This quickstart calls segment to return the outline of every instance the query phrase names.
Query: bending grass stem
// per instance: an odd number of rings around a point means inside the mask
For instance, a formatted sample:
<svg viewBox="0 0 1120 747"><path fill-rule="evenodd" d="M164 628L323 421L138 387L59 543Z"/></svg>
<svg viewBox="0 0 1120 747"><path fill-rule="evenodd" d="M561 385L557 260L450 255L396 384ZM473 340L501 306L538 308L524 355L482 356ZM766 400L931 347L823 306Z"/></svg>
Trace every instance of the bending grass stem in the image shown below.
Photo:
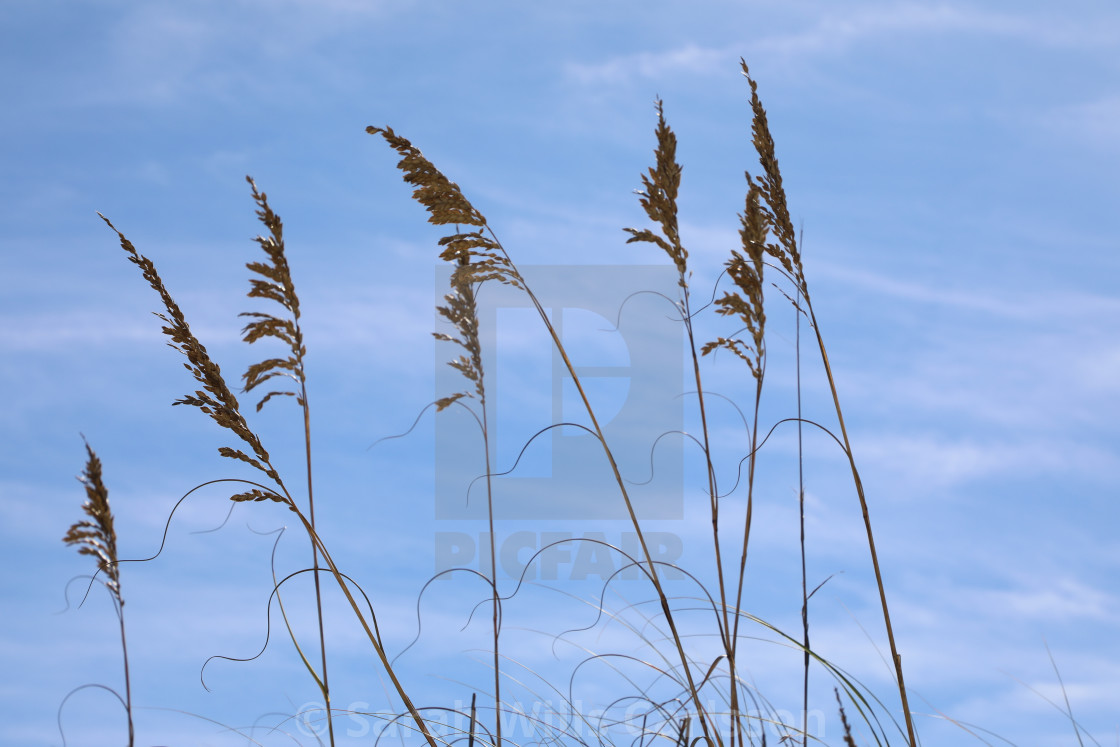
<svg viewBox="0 0 1120 747"><path fill-rule="evenodd" d="M876 550L868 506L861 480L855 463L840 404L834 378L818 323L809 298L806 294L806 305L817 340L839 423L846 453L859 499L867 535L868 544L877 584L886 631L894 665L907 732L910 747L917 747L917 743L905 685L901 657L898 652L890 616L886 594Z"/></svg>
<svg viewBox="0 0 1120 747"><path fill-rule="evenodd" d="M735 747L737 733L743 746L747 745L742 736L739 715L738 690L735 685L736 679L735 655L728 609L725 579L719 535L719 501L712 458L706 408L693 327L688 287L682 272L681 278L683 318L688 337L693 366L694 381L697 389L698 407L701 421L705 460L707 470L714 552L719 590L720 608L722 615L720 635L728 659L729 675L732 685L730 689L730 704L732 728L730 735L730 747Z"/></svg>
<svg viewBox="0 0 1120 747"><path fill-rule="evenodd" d="M321 687L327 714L329 740L332 747L335 743L331 706L322 604L318 550L314 541L312 542L315 595L321 657L322 676ZM313 532L316 526L313 493L310 413L305 382L301 374L300 381L300 397L303 413L307 484L310 524ZM302 375L302 355L299 355L299 366Z"/></svg>
<svg viewBox="0 0 1120 747"><path fill-rule="evenodd" d="M703 705L669 603L643 531L619 468L584 389L581 380L544 308L526 283L524 289L545 325L574 383L592 424L594 430L608 460L636 535L653 584L676 647L687 682L690 698L694 701L706 742L713 745L712 732L708 722L710 718ZM489 232L506 258L512 265L512 260L493 231L487 226ZM714 744L722 746L723 742L718 730L714 730L715 736Z"/></svg>
<svg viewBox="0 0 1120 747"><path fill-rule="evenodd" d="M135 740L131 693L130 672L124 620L123 615L123 601L119 601L117 610L120 626L122 652L125 686L125 704L128 722L128 743L129 747L133 747Z"/></svg>
<svg viewBox="0 0 1120 747"><path fill-rule="evenodd" d="M397 693L428 743L432 747L439 747L420 714L405 691L394 670L377 636L373 631L349 589L345 581L321 539L305 515L291 504L289 504L292 509L303 525L313 543L317 547L328 567L354 612L377 654Z"/></svg>
<svg viewBox="0 0 1120 747"><path fill-rule="evenodd" d="M490 550L492 601L492 632L495 699L495 746L501 747L502 739L501 697L500 688L500 655L499 651L500 625L500 602L497 585L496 537L494 524L493 500L489 437L484 394L481 399L487 490L487 502L490 539Z"/></svg>

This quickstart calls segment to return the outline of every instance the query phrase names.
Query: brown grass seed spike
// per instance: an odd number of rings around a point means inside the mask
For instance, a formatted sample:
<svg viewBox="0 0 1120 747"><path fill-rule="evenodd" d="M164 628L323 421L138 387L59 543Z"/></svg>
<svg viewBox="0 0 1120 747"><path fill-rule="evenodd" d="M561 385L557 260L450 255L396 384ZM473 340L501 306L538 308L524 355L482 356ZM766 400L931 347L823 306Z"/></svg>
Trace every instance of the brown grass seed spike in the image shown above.
<svg viewBox="0 0 1120 747"><path fill-rule="evenodd" d="M752 126L753 144L758 154L764 176L752 180L760 190L772 228L780 244L768 243L766 247L767 252L776 258L790 275L803 294L808 295L800 253L797 245L795 231L790 217L781 174L775 152L774 141L769 129L767 115L757 94L757 84L750 76L747 64L741 58L741 69L751 88Z"/></svg>
<svg viewBox="0 0 1120 747"><path fill-rule="evenodd" d="M201 342L193 335L182 312L167 290L152 261L145 256L139 254L132 243L103 215L97 213L118 236L121 246L126 252L130 261L141 269L144 278L160 297L166 310L166 314L155 312L155 316L165 323L161 330L172 340L167 344L187 357L184 366L203 387L192 395L186 395L175 401L172 405L188 405L197 407L212 418L219 426L230 430L249 446L258 459L253 459L239 450L223 447L218 452L223 456L238 459L254 466L282 486L276 471L264 466L270 463L269 456L256 434L251 431L240 411L238 401L225 382L217 363L213 362ZM278 495L273 495L272 500L284 503L289 501Z"/></svg>
<svg viewBox="0 0 1120 747"><path fill-rule="evenodd" d="M481 345L479 339L477 309L473 285L464 271L467 266L461 266L453 274L451 279L453 293L445 296L448 305L437 307L437 311L458 330L458 337L443 333L432 333L436 339L454 343L464 348L468 355L460 355L457 360L449 361L448 365L461 372L466 378L474 383L474 393L467 391L457 393L437 400L437 412L441 411L463 397L477 397L485 408L485 396Z"/></svg>
<svg viewBox="0 0 1120 747"><path fill-rule="evenodd" d="M655 152L656 166L648 169L648 174L642 174L643 189L638 191L640 203L650 219L661 226L662 237L647 229L624 228L632 236L627 242L649 242L661 247L675 263L679 274L679 286L687 288L687 252L680 240L677 216L677 197L683 168L675 159L677 141L675 135L665 122L662 102L659 98L656 102L658 121L656 132L657 146Z"/></svg>
<svg viewBox="0 0 1120 747"><path fill-rule="evenodd" d="M765 315L763 301L763 281L764 257L770 222L769 215L760 205L760 188L748 177L749 186L744 214L740 216L741 222L740 237L746 257L737 250L732 250L732 258L726 263L727 273L741 293L733 291L725 293L716 303L716 313L728 316L738 315L751 337L752 343L747 343L739 338L720 338L703 346L702 353L706 355L718 347L724 347L745 361L756 379L762 379L763 370Z"/></svg>
<svg viewBox="0 0 1120 747"><path fill-rule="evenodd" d="M452 279L453 286L459 282L476 284L489 280L493 280L524 289L522 278L502 247L492 236L484 234L483 229L489 230L485 218L465 197L456 183L452 182L441 172L408 140L395 134L393 129L368 126L366 132L373 135L380 134L402 158L396 165L404 174L404 182L417 186L412 196L427 209L432 225L476 226L476 231L458 232L442 237L438 243L444 248L440 255L443 260L456 264L461 277Z"/></svg>
<svg viewBox="0 0 1120 747"><path fill-rule="evenodd" d="M258 191L254 181L247 176L254 201L258 204L257 216L269 230L269 236L258 236L254 239L267 254L268 262L249 262L246 267L262 277L250 279L251 288L248 297L274 300L290 312L292 319L283 319L266 313L246 312L238 315L254 319L242 329L243 341L251 344L262 338L269 337L280 340L287 345L292 354L286 358L272 358L250 366L243 376L243 391L247 393L266 381L278 377L289 378L302 388L305 383L303 360L306 352L299 323L300 314L298 297L295 290L285 253L282 220L268 205L266 194ZM304 404L301 395L294 391L275 390L267 393L256 405L257 412L274 396L295 396L300 407Z"/></svg>
<svg viewBox="0 0 1120 747"><path fill-rule="evenodd" d="M69 545L77 545L79 554L94 556L98 561L98 566L108 577L106 584L118 603L122 604L114 522L108 499L108 491L103 482L101 461L86 442L87 460L85 469L78 479L85 487L87 500L82 507L89 520L80 521L71 526L62 541Z"/></svg>

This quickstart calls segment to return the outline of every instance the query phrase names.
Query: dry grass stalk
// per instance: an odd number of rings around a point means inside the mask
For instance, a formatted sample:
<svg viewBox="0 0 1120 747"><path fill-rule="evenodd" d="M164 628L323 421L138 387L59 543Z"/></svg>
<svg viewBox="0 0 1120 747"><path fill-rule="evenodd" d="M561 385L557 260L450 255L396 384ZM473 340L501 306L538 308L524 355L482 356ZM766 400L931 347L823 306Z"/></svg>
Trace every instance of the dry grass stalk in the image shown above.
<svg viewBox="0 0 1120 747"><path fill-rule="evenodd" d="M857 747L851 732L851 728L846 715L838 690L834 690L839 709L839 714L841 718L844 738L844 742L847 747Z"/></svg>
<svg viewBox="0 0 1120 747"><path fill-rule="evenodd" d="M439 340L453 343L463 348L467 354L447 363L474 384L474 392L463 391L436 400L437 411L441 411L463 397L478 397L482 410L485 415L485 397L484 376L475 293L473 285L465 280L467 275L456 270L451 277L453 292L445 296L446 305L437 307L437 312L456 328L458 337L443 333L433 333L433 337Z"/></svg>
<svg viewBox="0 0 1120 747"><path fill-rule="evenodd" d="M78 553L95 557L98 562L98 569L109 578L105 583L118 605L123 605L121 591L114 521L108 498L108 491L103 482L101 461L87 443L87 461L85 469L78 479L85 487L87 500L82 507L89 520L80 521L71 526L63 539L64 543L78 546Z"/></svg>
<svg viewBox="0 0 1120 747"><path fill-rule="evenodd" d="M734 608L735 618L728 636L727 655L732 684L736 681L739 624L753 516L753 504L758 436L758 423L765 367L765 321L763 286L764 255L771 220L760 204L761 189L748 176L748 190L744 212L740 217L740 236L743 252L732 250L732 257L726 264L726 272L737 290L728 291L715 302L717 315L737 316L750 336L749 343L738 336L728 338L720 337L703 345L702 354L707 355L719 348L728 349L747 364L756 382L752 424L750 435L746 505ZM731 698L734 724L739 725L738 693L733 685Z"/></svg>
<svg viewBox="0 0 1120 747"><path fill-rule="evenodd" d="M256 406L258 412L274 396L293 396L303 413L306 479L309 521L313 531L317 531L312 473L310 410L308 402L304 361L307 351L300 326L300 305L285 253L282 219L270 207L265 193L259 192L253 178L245 176L258 207L256 214L270 234L254 238L265 253L268 262L248 262L246 268L261 277L250 279L249 298L260 298L276 302L288 312L290 319L259 312L245 312L239 315L253 319L242 329L243 341L252 344L264 338L275 338L288 346L289 354L286 358L270 358L250 366L243 375L243 391L248 393L267 381L277 378L290 378L298 390L275 389L266 393ZM322 603L319 555L316 543L312 540L313 571L320 652L321 678L300 651L300 655L320 690L324 699L330 744L334 744L334 725L332 716ZM293 643L300 649L293 635Z"/></svg>
<svg viewBox="0 0 1120 747"><path fill-rule="evenodd" d="M485 218L463 195L458 185L447 178L408 140L395 134L392 128L366 127L367 133L382 136L402 157L397 166L404 174L405 182L416 186L412 196L428 210L430 223L437 225L456 224L456 232L440 239L439 244L445 247L440 257L456 265L452 283L459 288L493 279L522 289L536 308L579 394L612 470L639 542L648 576L655 588L680 658L686 688L697 709L705 736L709 736L709 723L692 672L692 666L685 652L668 599L623 478L578 375L549 317L488 225ZM675 198L680 172L674 161L675 140L666 125L658 133L667 140L661 171L651 171L651 208L663 223L676 237ZM671 255L679 259L680 283L687 293L685 258L687 254L677 237L667 245ZM462 359L451 363L470 377L475 364ZM478 230L460 234L458 225L474 226ZM665 189L658 189L657 182L663 177ZM495 551L491 532L492 568ZM497 627L497 602L495 598L495 631ZM647 240L643 234L633 240ZM498 666L495 662L496 690ZM720 737L716 731L714 739L719 743ZM487 439L485 423L482 436ZM451 402L460 399L453 395Z"/></svg>
<svg viewBox="0 0 1120 747"><path fill-rule="evenodd" d="M404 174L404 181L417 186L412 196L428 210L430 223L437 225L456 225L455 233L442 237L437 244L443 247L440 257L454 266L450 281L452 292L445 296L446 305L437 307L438 313L456 329L457 336L441 333L432 333L436 339L459 345L467 353L448 363L474 384L473 391L461 391L436 400L437 413L465 397L478 397L485 463L491 578L491 620L495 715L495 745L502 745L502 719L500 633L501 605L497 582L497 555L485 382L475 289L483 283L492 280L527 290L523 280L502 246L488 229L485 217L464 196L456 183L452 182L406 139L395 134L391 128L370 127L366 131L371 135L380 134L402 157L397 166ZM458 230L461 224L479 229L464 233Z"/></svg>
<svg viewBox="0 0 1120 747"><path fill-rule="evenodd" d="M497 583L497 555L493 503L488 415L487 410L485 380L480 339L475 286L483 281L480 276L502 280L502 273L472 273L468 256L459 256L451 278L452 293L445 296L446 305L437 307L437 311L457 329L458 337L442 333L432 333L436 339L457 344L468 353L447 363L474 384L474 391L463 391L440 398L436 403L437 413L464 397L478 397L483 441L487 495L487 513L489 537L491 601L492 613L491 622L495 712L495 744L500 747L502 742L502 716L500 634L501 604ZM473 699L472 695L472 742L473 738Z"/></svg>
<svg viewBox="0 0 1120 747"><path fill-rule="evenodd" d="M677 200L683 169L676 159L677 138L665 120L663 104L659 99L655 106L657 114L655 164L642 177L643 189L638 191L640 203L650 220L660 227L661 235L649 229L624 228L631 235L626 243L641 242L653 243L667 253L676 266L681 297L677 303L688 338L702 432L702 440L708 479L709 501L719 598L720 635L732 682L736 682L734 649L735 645L730 617L734 610L729 610L719 528L720 508L708 426L704 387L702 383L690 301L688 253L681 240L679 229ZM739 740L745 744L741 726L737 687L732 687L730 694L731 721L735 726L730 736L731 747ZM704 737L715 734L717 742L722 739L717 728L709 729L709 719L705 716L697 694L694 698Z"/></svg>
<svg viewBox="0 0 1120 747"><path fill-rule="evenodd" d="M765 316L763 300L763 282L764 254L770 219L760 206L760 188L751 181L746 200L746 211L741 217L740 237L746 256L736 250L732 250L732 259L726 263L726 272L738 290L727 292L716 301L716 313L725 316L737 316L750 336L750 343L738 337L728 338L721 337L704 345L701 352L706 355L720 347L728 349L747 364L755 378L761 380L763 375Z"/></svg>
<svg viewBox="0 0 1120 747"><path fill-rule="evenodd" d="M680 241L676 202L681 179L682 169L676 158L677 138L665 121L662 102L658 99L656 106L658 121L656 130L657 146L655 153L655 166L648 169L648 173L642 175L643 190L639 191L640 203L649 218L661 227L662 237L648 229L624 228L632 237L626 242L650 242L662 248L674 262L679 274L679 285L683 288L688 288L687 267L688 252Z"/></svg>
<svg viewBox="0 0 1120 747"><path fill-rule="evenodd" d="M282 220L270 209L265 193L260 193L251 177L245 177L252 189L252 195L259 207L257 215L270 232L269 237L259 236L254 239L266 253L269 262L249 262L246 267L262 277L250 279L251 287L248 297L272 300L284 307L291 315L292 319L285 319L268 314L255 312L243 312L240 316L255 319L242 329L243 340L250 344L266 337L278 339L289 347L290 355L286 358L273 358L250 366L243 376L243 391L247 393L266 381L276 377L291 378L300 388L299 392L281 390L268 392L255 406L258 412L272 396L294 396L301 407L305 406L306 380L303 359L307 352L299 324L300 316L299 300L294 287L284 249Z"/></svg>
<svg viewBox="0 0 1120 747"><path fill-rule="evenodd" d="M86 442L87 460L85 469L78 479L85 487L87 499L82 508L89 519L77 522L71 526L63 538L63 542L68 545L76 545L80 554L94 556L98 562L98 570L106 575L108 580L103 583L109 591L113 600L120 627L125 686L124 702L128 721L129 747L133 745L135 740L132 710L130 674L123 611L124 602L121 591L116 535L113 516L109 503L108 492L102 478L102 462Z"/></svg>
<svg viewBox="0 0 1120 747"><path fill-rule="evenodd" d="M439 239L439 245L445 247L439 257L455 265L460 276L456 282L473 284L494 280L524 289L524 281L502 246L492 235L486 235L482 229L489 229L485 217L464 197L458 185L447 178L408 140L395 134L392 129L369 126L365 131L370 134L380 134L390 146L402 156L396 167L404 173L404 182L416 185L412 197L425 206L429 214L428 222L437 225L471 226L479 230L462 233L458 231Z"/></svg>
<svg viewBox="0 0 1120 747"><path fill-rule="evenodd" d="M277 490L259 485L230 497L234 502L270 500L287 506L299 519L312 542L316 558L321 555L350 605L402 701L431 747L437 747L423 719L403 688L381 644L312 523L299 508L273 465L259 438L249 427L240 410L240 405L223 378L220 369L191 331L182 312L166 288L152 261L138 252L130 241L104 216L98 214L117 235L130 261L141 269L144 278L163 300L166 313L155 313L165 324L161 330L171 339L169 346L184 354L189 361L183 365L203 387L192 395L183 396L172 404L196 406L222 427L230 430L249 446L255 458L238 449L223 446L218 450L221 456L246 463L265 474L276 485ZM247 315L256 320L245 327L244 334L249 343L264 337L275 337L289 344L293 356L287 359L271 359L250 367L244 378L249 389L278 375L288 375L301 385L296 399L303 408L308 459L309 496L311 478L309 420L302 360L305 352L298 326L298 302L283 251L282 224L268 206L266 198L249 179L259 207L258 215L269 229L270 236L257 239L271 263L250 263L248 268L265 279L252 279L249 296L275 300L293 314L291 322L270 315L254 313ZM258 409L272 396L285 392L271 392L258 403Z"/></svg>
<svg viewBox="0 0 1120 747"><path fill-rule="evenodd" d="M764 213L779 242L766 244L766 250L778 260L802 293L808 297L801 257L787 203L773 138L769 129L767 116L757 92L757 83L751 78L745 61L741 60L741 69L751 88L752 126L752 141L758 155L764 175L752 179L748 173L748 179L757 186L764 202Z"/></svg>
<svg viewBox="0 0 1120 747"><path fill-rule="evenodd" d="M205 347L193 334L182 312L166 288L151 260L138 252L130 241L104 216L98 213L108 226L118 235L122 249L128 254L128 260L140 268L144 278L163 301L166 312L154 314L165 323L161 330L172 340L167 344L187 357L187 362L182 364L204 388L175 401L172 405L186 405L198 407L221 427L231 431L250 447L256 459L238 449L223 447L218 451L222 456L247 463L263 473L279 487L281 492L263 492L256 490L231 496L234 501L266 500L292 505L277 471L271 466L269 455L242 415L238 401L224 380L219 365L212 361Z"/></svg>
<svg viewBox="0 0 1120 747"><path fill-rule="evenodd" d="M826 348L812 305L794 232L766 114L757 94L757 83L751 78L745 61L741 59L741 70L751 86L752 125L753 141L759 156L764 175L752 182L759 185L767 215L779 240L779 244L767 243L767 251L779 261L797 288L798 297L804 299L804 308L807 313L817 341L838 420L843 443L862 512L872 564L876 579L884 622L895 670L896 679L907 730L908 743L912 747L916 747L917 743L912 717L909 707L901 659L895 639L873 533L867 500L855 462ZM802 306L796 299L793 303L800 313Z"/></svg>

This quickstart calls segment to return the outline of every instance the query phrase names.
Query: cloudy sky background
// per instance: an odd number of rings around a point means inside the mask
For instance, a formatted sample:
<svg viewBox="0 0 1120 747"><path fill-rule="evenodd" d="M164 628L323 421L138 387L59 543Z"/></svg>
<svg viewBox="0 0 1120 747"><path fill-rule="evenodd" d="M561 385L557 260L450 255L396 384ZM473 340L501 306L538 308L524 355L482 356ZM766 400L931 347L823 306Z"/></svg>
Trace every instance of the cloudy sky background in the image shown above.
<svg viewBox="0 0 1120 747"><path fill-rule="evenodd" d="M76 609L91 562L58 541L81 511L82 433L103 458L123 557L154 555L174 502L200 481L239 474L215 454L229 440L199 413L167 406L193 384L160 336L155 297L94 211L106 214L156 265L196 331L230 379L272 351L245 348L238 338L248 262L260 254L245 174L251 174L283 219L308 342L319 519L330 548L373 598L389 649L400 652L415 635L418 596L424 622L420 643L400 658L401 673L418 703L450 706L487 687L485 613L461 631L485 590L476 581L443 581L419 596L434 567L436 532L479 533L480 522L436 520L435 420L429 411L406 438L375 442L408 429L445 382L433 340L437 237L394 169L395 156L363 127L392 124L461 185L529 275L534 265L668 265L651 245L625 243L621 227L647 225L632 191L652 159L655 96L663 98L685 168L680 210L697 295L709 294L736 237L746 169L754 170L744 56L768 109L812 292L868 497L918 729L926 745L971 743L944 715L973 725L992 744L1068 745L1074 738L1051 655L1086 740L1120 745L1120 587L1120 453L1119 223L1120 12L1103 3L847 2L468 4L303 0L177 3L15 1L1 8L0 374L4 385L0 482L2 743L60 744L55 712L70 689L91 681L121 688L116 624L103 593ZM274 533L291 515L268 506L240 506L220 532L228 501L212 489L187 502L170 524L163 556L122 570L140 744L244 744L207 719L241 728L281 723L291 737L254 731L261 743L315 743L283 718L318 700L274 609L272 646L254 663L211 662L198 678L208 656L250 657L263 643ZM814 598L814 645L882 697L898 718L858 505L839 453L826 437L805 431L810 584L836 574ZM747 609L794 633L798 617L796 432L786 427L763 453ZM591 623L586 606L562 596L596 591L559 575L553 591L531 588L508 604L509 653L565 689L575 651L549 645L563 630ZM383 710L389 697L372 652L335 594L329 600L335 706ZM684 516L649 525L682 541L681 562L710 583L710 530L695 455L682 442ZM774 292L764 427L795 412L792 311ZM122 741L121 711L104 691L81 690L62 712L71 745ZM797 656L762 643L751 651L749 676L780 710L799 710ZM301 422L288 401L251 420L298 485ZM529 367L542 333L515 318L499 343L507 383L539 379ZM627 526L615 520L525 519L503 522L498 532L600 532L621 543ZM716 419L721 485L732 485L743 432L726 406ZM834 424L820 366L804 346L806 416ZM496 385L509 413L536 414L555 404L548 381L539 388ZM727 355L711 367L711 390L749 405L746 371ZM577 695L592 707L621 694L604 673L576 678ZM610 624L582 642L599 650L635 651L634 636ZM284 599L310 649L307 583L297 580ZM278 574L306 564L306 544L289 532L277 549ZM826 741L840 740L828 682L814 674ZM649 598L638 581L612 586L631 603ZM531 417L509 417L507 433L532 426ZM741 491L727 500L727 516L740 515ZM697 429L686 399L684 427ZM731 331L708 316L707 331Z"/></svg>

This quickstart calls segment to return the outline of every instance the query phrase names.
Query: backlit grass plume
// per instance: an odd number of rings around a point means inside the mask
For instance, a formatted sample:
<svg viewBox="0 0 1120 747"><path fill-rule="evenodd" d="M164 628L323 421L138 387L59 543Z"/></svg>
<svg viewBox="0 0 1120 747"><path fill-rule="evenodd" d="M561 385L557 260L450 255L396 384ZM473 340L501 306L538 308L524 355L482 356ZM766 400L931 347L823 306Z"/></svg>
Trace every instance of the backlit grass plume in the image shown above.
<svg viewBox="0 0 1120 747"><path fill-rule="evenodd" d="M128 721L129 747L135 743L131 701L130 677L123 611L124 602L121 592L117 540L112 512L109 504L108 491L102 479L102 462L86 442L87 460L85 469L78 479L85 487L87 499L82 508L88 519L77 522L71 526L63 538L64 544L77 546L80 554L93 556L97 559L99 571L106 575L107 580L103 582L112 597L120 628L125 687L124 703Z"/></svg>

